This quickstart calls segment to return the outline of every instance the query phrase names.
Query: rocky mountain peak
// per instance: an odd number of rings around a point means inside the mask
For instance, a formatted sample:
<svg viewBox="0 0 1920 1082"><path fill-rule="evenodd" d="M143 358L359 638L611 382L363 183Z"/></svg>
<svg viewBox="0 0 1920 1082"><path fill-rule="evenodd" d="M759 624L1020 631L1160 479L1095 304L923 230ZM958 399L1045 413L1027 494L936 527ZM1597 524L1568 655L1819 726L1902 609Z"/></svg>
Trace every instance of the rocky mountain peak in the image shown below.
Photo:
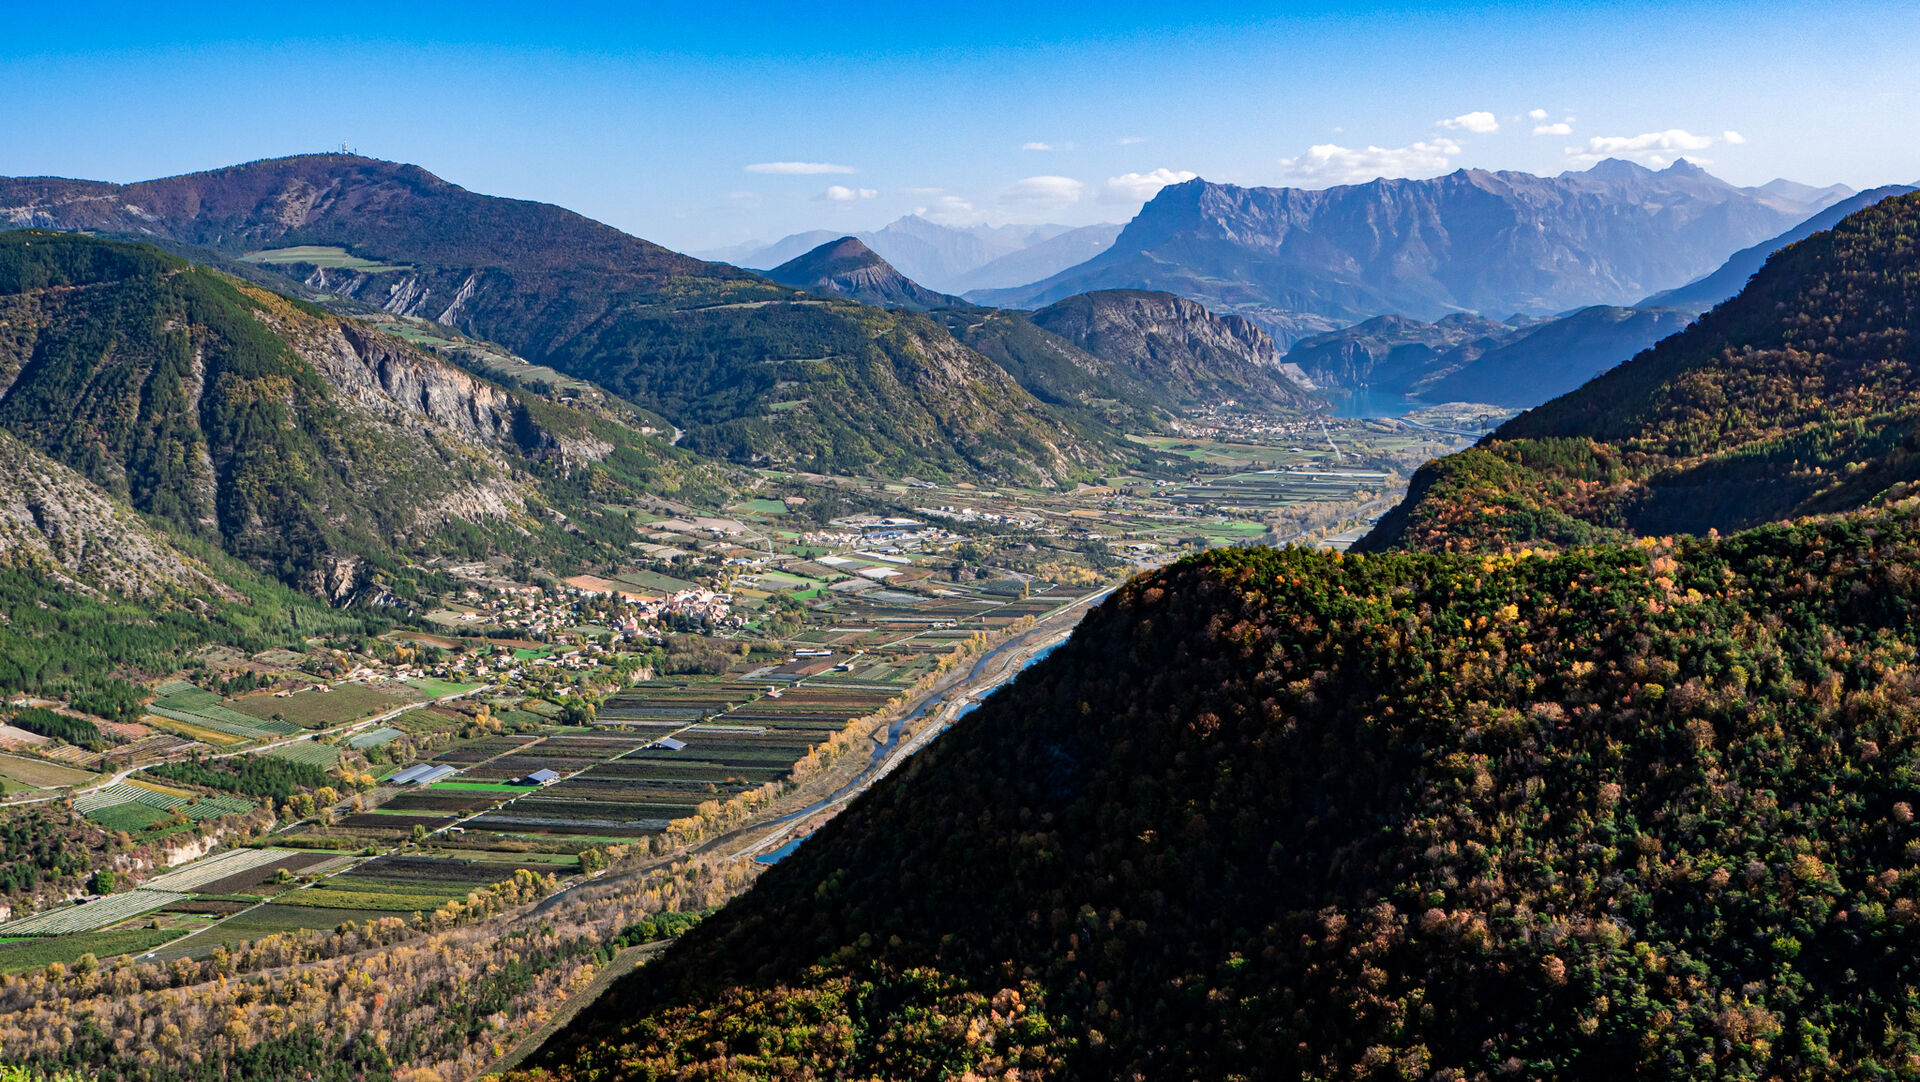
<svg viewBox="0 0 1920 1082"><path fill-rule="evenodd" d="M839 296L878 306L922 310L962 306L965 301L924 288L901 273L855 236L845 236L821 245L769 271L766 276L777 282L817 294Z"/></svg>

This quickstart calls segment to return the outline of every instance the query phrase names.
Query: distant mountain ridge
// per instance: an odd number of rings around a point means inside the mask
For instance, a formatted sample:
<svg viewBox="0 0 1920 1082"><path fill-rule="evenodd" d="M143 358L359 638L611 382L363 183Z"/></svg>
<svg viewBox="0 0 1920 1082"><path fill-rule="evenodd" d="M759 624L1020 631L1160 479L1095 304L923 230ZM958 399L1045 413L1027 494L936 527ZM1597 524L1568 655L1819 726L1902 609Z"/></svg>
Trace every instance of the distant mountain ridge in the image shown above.
<svg viewBox="0 0 1920 1082"><path fill-rule="evenodd" d="M1298 342L1285 356L1318 385L1414 397L1433 403L1462 401L1526 409L1569 391L1687 325L1693 313L1670 307L1591 306L1553 319L1504 323L1459 313L1429 324L1396 316L1384 316Z"/></svg>
<svg viewBox="0 0 1920 1082"><path fill-rule="evenodd" d="M1598 304L1625 305L1719 267L1729 254L1798 222L1838 193L1817 191L1810 206L1784 192L1734 187L1683 160L1658 173L1625 161L1607 160L1586 171L1549 176L1465 169L1427 180L1386 179L1326 189L1246 188L1198 179L1163 188L1123 230L1110 249L1090 261L1025 287L970 292L977 303L1036 308L1076 293L1105 288L1159 288L1256 321L1285 342L1386 313L1430 321L1453 312L1550 314Z"/></svg>

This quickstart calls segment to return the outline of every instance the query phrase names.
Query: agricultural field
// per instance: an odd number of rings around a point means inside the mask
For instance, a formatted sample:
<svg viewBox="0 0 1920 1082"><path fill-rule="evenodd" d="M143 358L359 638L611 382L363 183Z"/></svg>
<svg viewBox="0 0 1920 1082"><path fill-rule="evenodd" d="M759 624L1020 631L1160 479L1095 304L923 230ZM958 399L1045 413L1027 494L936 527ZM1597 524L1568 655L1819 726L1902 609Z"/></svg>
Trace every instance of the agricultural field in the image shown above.
<svg viewBox="0 0 1920 1082"><path fill-rule="evenodd" d="M314 741L302 741L273 749L265 754L290 761L310 764L326 770L340 761L342 753L338 747Z"/></svg>
<svg viewBox="0 0 1920 1082"><path fill-rule="evenodd" d="M51 937L31 936L0 940L0 972L14 972L42 967L54 962L69 963L86 953L102 959L124 954L138 954L158 947L183 934L185 929L136 927Z"/></svg>
<svg viewBox="0 0 1920 1082"><path fill-rule="evenodd" d="M173 944L160 958L205 954L218 946L298 928L331 929L346 920L366 920L429 911L528 869L542 876L567 876L580 870L574 855L496 853L470 849L363 860L340 854L276 848L231 850L152 878L137 888L31 915L0 926L0 972L74 959L84 952L105 958L122 953L139 953Z"/></svg>
<svg viewBox="0 0 1920 1082"><path fill-rule="evenodd" d="M247 871L277 867L292 859L304 859L314 856L310 853L264 848L260 849L238 849L198 861L182 868L148 880L144 886L150 889L180 892L203 891L207 884L223 880Z"/></svg>
<svg viewBox="0 0 1920 1082"><path fill-rule="evenodd" d="M1374 470L1293 468L1232 474L1161 489L1160 497L1173 501L1197 505L1212 511L1252 515L1309 502L1379 498L1389 480L1385 474Z"/></svg>
<svg viewBox="0 0 1920 1082"><path fill-rule="evenodd" d="M329 931L345 921L363 922L391 917L409 918L415 913L432 911L473 891L507 880L523 867L541 876L567 876L579 872L579 861L571 855L498 853L465 849L385 857L356 862L333 854L290 853L213 880L199 875L196 895L216 896L265 892L277 894L269 903L235 910L217 896L211 902L182 901L161 912L191 917L197 910L229 919L159 952L158 959L205 955L220 946L303 928ZM297 879L291 884L274 882L283 868ZM0 966L5 966L4 944L0 944Z"/></svg>
<svg viewBox="0 0 1920 1082"><path fill-rule="evenodd" d="M157 910L184 899L185 895L161 890L137 889L55 909L0 925L0 936L51 936L93 931Z"/></svg>
<svg viewBox="0 0 1920 1082"><path fill-rule="evenodd" d="M9 788L47 789L80 786L98 780L99 774L55 763L13 755L0 754L0 777L15 784Z"/></svg>
<svg viewBox="0 0 1920 1082"><path fill-rule="evenodd" d="M185 681L173 681L159 686L160 696L148 708L147 723L193 739L217 745L229 745L249 741L264 741L301 732L301 726L268 717L257 717L237 710L225 702L218 693L200 688Z"/></svg>
<svg viewBox="0 0 1920 1082"><path fill-rule="evenodd" d="M485 686L480 684L462 683L425 677L406 680L407 685L423 693L430 699L439 699L449 696L469 693Z"/></svg>
<svg viewBox="0 0 1920 1082"><path fill-rule="evenodd" d="M366 716L379 714L430 698L426 694L402 684L371 685L343 683L327 691L301 690L285 697L262 693L243 697L230 703L232 710L256 720L272 721L277 725L292 725L288 733L344 725Z"/></svg>
<svg viewBox="0 0 1920 1082"><path fill-rule="evenodd" d="M144 783L120 782L75 797L74 810L104 828L135 833L161 826L172 821L176 812L196 822L252 811L256 806L251 800L232 796L197 796L190 792Z"/></svg>
<svg viewBox="0 0 1920 1082"><path fill-rule="evenodd" d="M622 586L642 593L668 595L683 590L695 588L696 584L686 580L646 570L630 570L613 577L614 581Z"/></svg>
<svg viewBox="0 0 1920 1082"><path fill-rule="evenodd" d="M388 726L382 726L356 734L345 741L346 746L355 750L366 750L384 745L404 735L403 730Z"/></svg>
<svg viewBox="0 0 1920 1082"><path fill-rule="evenodd" d="M242 261L273 265L304 263L328 269L340 269L375 274L408 269L402 265L380 263L351 255L343 248L333 246L300 245L281 248L254 251L241 256Z"/></svg>

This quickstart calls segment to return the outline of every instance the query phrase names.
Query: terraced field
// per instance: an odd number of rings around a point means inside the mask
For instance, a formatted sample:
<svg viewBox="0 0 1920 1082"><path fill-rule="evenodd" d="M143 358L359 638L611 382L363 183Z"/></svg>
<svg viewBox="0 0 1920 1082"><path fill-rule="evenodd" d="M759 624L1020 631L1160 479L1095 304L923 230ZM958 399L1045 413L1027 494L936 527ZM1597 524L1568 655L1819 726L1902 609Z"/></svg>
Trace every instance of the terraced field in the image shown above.
<svg viewBox="0 0 1920 1082"><path fill-rule="evenodd" d="M76 797L74 805L76 811L104 827L115 830L138 831L166 822L176 810L194 822L212 820L225 815L246 813L257 807L253 801L240 797L223 795L203 796L181 796L158 788L126 783L118 783Z"/></svg>
<svg viewBox="0 0 1920 1082"><path fill-rule="evenodd" d="M74 810L83 815L88 815L102 809L126 803L138 803L164 811L189 803L189 799L141 786L137 786L121 782L79 796L74 799Z"/></svg>

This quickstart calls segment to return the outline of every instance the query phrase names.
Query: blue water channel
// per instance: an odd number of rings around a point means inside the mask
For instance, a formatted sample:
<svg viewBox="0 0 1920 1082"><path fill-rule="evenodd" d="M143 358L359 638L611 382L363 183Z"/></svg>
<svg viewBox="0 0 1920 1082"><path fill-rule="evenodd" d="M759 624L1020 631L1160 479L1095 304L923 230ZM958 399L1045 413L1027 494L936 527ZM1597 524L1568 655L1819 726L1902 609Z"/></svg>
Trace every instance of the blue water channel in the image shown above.
<svg viewBox="0 0 1920 1082"><path fill-rule="evenodd" d="M812 815L860 786L872 770L878 767L897 746L908 723L920 718L947 700L944 693L929 699L890 725L885 742L877 745L872 753L868 770L829 796L798 811L774 820L773 825L784 824ZM979 708L981 704L1025 670L1051 654L1060 644L1056 643L1038 651L985 696L961 708L955 715L955 721ZM970 683L1000 654L1019 645L1022 640L1016 639L999 647L980 658L960 686ZM795 838L776 849L753 859L758 863L771 865L777 863L798 848L805 838Z"/></svg>

